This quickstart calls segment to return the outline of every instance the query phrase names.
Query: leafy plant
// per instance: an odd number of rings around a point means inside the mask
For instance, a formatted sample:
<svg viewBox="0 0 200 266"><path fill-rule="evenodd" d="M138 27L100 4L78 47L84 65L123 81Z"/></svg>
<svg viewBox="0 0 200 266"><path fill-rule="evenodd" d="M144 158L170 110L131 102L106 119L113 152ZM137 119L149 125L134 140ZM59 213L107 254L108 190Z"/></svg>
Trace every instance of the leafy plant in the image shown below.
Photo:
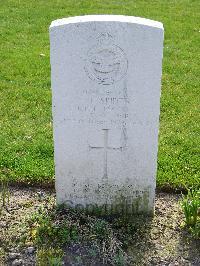
<svg viewBox="0 0 200 266"><path fill-rule="evenodd" d="M61 266L62 264L63 253L62 249L58 248L42 248L37 251L36 260L36 265L39 266Z"/></svg>
<svg viewBox="0 0 200 266"><path fill-rule="evenodd" d="M71 258L74 263L78 263L82 265L87 261L94 261L111 265L125 265L129 258L127 254L122 249L122 243L118 239L109 222L98 218L89 216L83 212L78 211L63 205L58 206L54 205L50 209L42 208L28 218L27 224L29 229L26 237L25 242L33 242L39 250L38 257L39 257L40 265L45 260L44 250L49 250L50 247L64 249L69 248L69 253L72 247L72 258ZM53 257L51 261L51 265L58 265L59 259ZM82 256L84 253L84 259Z"/></svg>
<svg viewBox="0 0 200 266"><path fill-rule="evenodd" d="M30 230L28 238L28 240L35 242L39 247L46 246L52 246L52 243L56 246L62 247L63 245L67 244L72 241L76 240L78 237L78 230L75 224L71 224L66 220L65 219L58 221L55 218L56 214L56 210L56 209L49 213L45 210L40 210L40 213L33 214L28 223L29 223Z"/></svg>
<svg viewBox="0 0 200 266"><path fill-rule="evenodd" d="M198 237L200 237L200 189L198 190L190 189L192 190L188 190L188 194L185 196L183 196L183 200L182 198L181 204L185 217L185 222L193 236Z"/></svg>
<svg viewBox="0 0 200 266"><path fill-rule="evenodd" d="M98 220L93 224L92 225L91 231L97 236L98 236L99 239L104 239L108 236L110 232L109 231L108 223L106 221L102 220Z"/></svg>
<svg viewBox="0 0 200 266"><path fill-rule="evenodd" d="M188 226L192 226L196 225L198 216L198 214L200 206L200 190L188 190L188 193L185 197L184 195L181 204L182 208L184 212L185 217L185 221Z"/></svg>
<svg viewBox="0 0 200 266"><path fill-rule="evenodd" d="M115 265L120 266L126 265L126 258L122 252L118 252L120 253L114 256Z"/></svg>
<svg viewBox="0 0 200 266"><path fill-rule="evenodd" d="M190 231L193 236L193 237L198 238L200 238L200 222L199 220L195 226L190 228Z"/></svg>

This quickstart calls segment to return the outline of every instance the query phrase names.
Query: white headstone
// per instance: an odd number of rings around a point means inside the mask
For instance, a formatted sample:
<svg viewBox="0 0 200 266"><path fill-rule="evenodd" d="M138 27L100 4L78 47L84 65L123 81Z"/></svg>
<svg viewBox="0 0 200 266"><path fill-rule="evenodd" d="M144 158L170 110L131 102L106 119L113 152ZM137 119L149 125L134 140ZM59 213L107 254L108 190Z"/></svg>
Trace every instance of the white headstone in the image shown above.
<svg viewBox="0 0 200 266"><path fill-rule="evenodd" d="M103 210L108 213L143 213L152 214L154 209L155 187L158 141L161 75L163 43L163 25L158 22L141 18L111 15L93 15L89 16L75 17L53 21L50 27L51 61L51 72L53 96L53 112L56 188L57 202L88 208L92 210Z"/></svg>

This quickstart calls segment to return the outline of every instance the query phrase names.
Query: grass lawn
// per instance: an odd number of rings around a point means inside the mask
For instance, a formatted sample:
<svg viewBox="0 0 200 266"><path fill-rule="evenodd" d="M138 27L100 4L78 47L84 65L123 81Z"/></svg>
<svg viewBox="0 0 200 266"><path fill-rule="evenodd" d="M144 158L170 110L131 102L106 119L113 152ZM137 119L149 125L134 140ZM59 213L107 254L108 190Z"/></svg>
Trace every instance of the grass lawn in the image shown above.
<svg viewBox="0 0 200 266"><path fill-rule="evenodd" d="M1 38L0 47L0 147L0 177L6 176L12 181L31 183L43 183L52 182L54 178L51 103L50 74L49 45L48 28L52 20L64 17L88 14L119 14L139 16L163 22L165 30L165 41L163 67L160 128L157 183L159 187L165 186L176 188L187 186L200 186L200 152L199 145L200 141L199 132L200 119L198 110L199 98L198 86L200 83L199 70L200 54L199 50L200 36L199 18L200 14L200 0L148 0L59 0L1 0L0 7L0 34Z"/></svg>

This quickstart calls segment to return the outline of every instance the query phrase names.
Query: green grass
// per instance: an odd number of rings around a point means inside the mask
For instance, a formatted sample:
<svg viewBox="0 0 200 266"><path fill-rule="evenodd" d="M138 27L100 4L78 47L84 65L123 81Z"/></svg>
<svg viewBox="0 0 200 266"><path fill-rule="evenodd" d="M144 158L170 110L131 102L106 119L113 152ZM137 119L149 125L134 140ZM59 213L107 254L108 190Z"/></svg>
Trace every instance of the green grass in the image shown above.
<svg viewBox="0 0 200 266"><path fill-rule="evenodd" d="M200 32L199 22L200 12L200 0L159 0L155 1L129 0L57 0L53 1L47 0L1 0L0 7L0 34L1 38L0 47L0 146L0 175L8 177L12 181L31 183L43 183L52 182L54 174L51 107L49 44L48 28L52 20L64 17L88 14L121 14L145 17L163 22L165 29L165 40L163 68L160 130L158 164L157 185L161 187L166 186L177 188L187 186L199 187L199 180L200 176L199 169L200 162L199 149L199 116L198 112L199 96L198 86L200 83L199 72L200 52L199 54Z"/></svg>

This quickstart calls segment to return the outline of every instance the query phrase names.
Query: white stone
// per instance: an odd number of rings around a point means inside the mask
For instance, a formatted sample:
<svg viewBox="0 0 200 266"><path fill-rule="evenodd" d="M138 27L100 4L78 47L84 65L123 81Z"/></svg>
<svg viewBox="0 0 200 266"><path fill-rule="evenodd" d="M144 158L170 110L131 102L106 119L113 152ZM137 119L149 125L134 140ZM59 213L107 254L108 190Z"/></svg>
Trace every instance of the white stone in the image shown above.
<svg viewBox="0 0 200 266"><path fill-rule="evenodd" d="M13 260L20 257L20 253L11 252L11 254L10 252L8 256L9 258L9 259Z"/></svg>
<svg viewBox="0 0 200 266"><path fill-rule="evenodd" d="M12 262L12 266L18 266L23 265L24 261L21 259L16 259Z"/></svg>
<svg viewBox="0 0 200 266"><path fill-rule="evenodd" d="M66 203L76 207L84 207L97 210L97 207L109 213L135 213L143 212L152 214L154 209L155 186L157 159L161 77L163 42L163 28L162 23L141 18L111 15L95 15L69 18L53 21L50 27L51 61L51 74L53 97L53 115L56 185L57 203Z"/></svg>
<svg viewBox="0 0 200 266"><path fill-rule="evenodd" d="M27 253L30 254L34 253L35 249L34 247L28 247L27 249Z"/></svg>

